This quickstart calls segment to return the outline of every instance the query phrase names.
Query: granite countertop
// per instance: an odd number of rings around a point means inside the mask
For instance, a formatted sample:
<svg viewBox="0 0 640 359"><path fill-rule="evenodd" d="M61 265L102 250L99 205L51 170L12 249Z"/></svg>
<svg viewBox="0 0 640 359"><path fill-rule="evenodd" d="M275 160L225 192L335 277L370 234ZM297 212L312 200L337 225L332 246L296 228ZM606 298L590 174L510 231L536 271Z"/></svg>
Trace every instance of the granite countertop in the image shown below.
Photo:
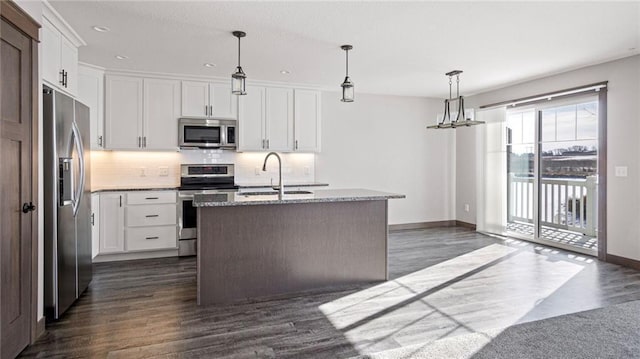
<svg viewBox="0 0 640 359"><path fill-rule="evenodd" d="M92 189L91 191L92 193L107 192L114 192L135 191L151 191L176 190L179 188L177 187L160 187L132 188L128 188L124 187L126 188L112 188Z"/></svg>
<svg viewBox="0 0 640 359"><path fill-rule="evenodd" d="M291 187L313 187L318 186L318 187L322 186L325 187L330 185L326 183L310 182L305 182L297 183L288 183L284 184L284 188ZM277 183L272 184L261 184L241 183L237 183L235 184L241 188L239 189L248 188L270 188L277 185Z"/></svg>
<svg viewBox="0 0 640 359"><path fill-rule="evenodd" d="M311 193L307 194L285 194L283 198L279 199L277 194L261 195L245 195L239 192L235 192L224 194L195 194L193 203L194 207L230 206L249 205L283 204L298 203L340 202L345 201L360 201L383 200L402 198L407 197L404 195L364 189L325 189L323 190L315 190Z"/></svg>

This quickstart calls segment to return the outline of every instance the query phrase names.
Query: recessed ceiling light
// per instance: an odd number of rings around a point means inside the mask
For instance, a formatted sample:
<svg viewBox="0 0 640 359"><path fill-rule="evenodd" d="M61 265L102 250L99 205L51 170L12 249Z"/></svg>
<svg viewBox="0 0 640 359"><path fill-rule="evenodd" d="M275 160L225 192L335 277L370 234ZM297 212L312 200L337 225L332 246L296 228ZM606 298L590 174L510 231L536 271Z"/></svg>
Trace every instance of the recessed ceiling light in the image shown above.
<svg viewBox="0 0 640 359"><path fill-rule="evenodd" d="M204 66L210 68L216 67L218 65L211 63L204 63L203 67Z"/></svg>
<svg viewBox="0 0 640 359"><path fill-rule="evenodd" d="M129 59L128 58L128 56L120 55L116 55L115 58L119 60Z"/></svg>
<svg viewBox="0 0 640 359"><path fill-rule="evenodd" d="M109 32L110 30L110 28L102 26L93 26L93 28L95 31L102 32Z"/></svg>
<svg viewBox="0 0 640 359"><path fill-rule="evenodd" d="M280 73L283 74L290 74L291 72L287 70L281 70Z"/></svg>

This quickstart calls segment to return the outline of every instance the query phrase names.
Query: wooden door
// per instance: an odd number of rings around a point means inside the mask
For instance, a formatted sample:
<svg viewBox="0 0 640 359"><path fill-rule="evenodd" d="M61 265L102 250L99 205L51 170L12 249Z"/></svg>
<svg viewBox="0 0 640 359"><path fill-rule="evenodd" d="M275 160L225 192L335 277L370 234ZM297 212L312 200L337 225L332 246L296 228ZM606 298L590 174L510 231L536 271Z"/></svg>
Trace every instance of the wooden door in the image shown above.
<svg viewBox="0 0 640 359"><path fill-rule="evenodd" d="M138 149L142 149L143 141L142 121L143 113L143 79L132 77L108 76L106 80L105 114L106 114L105 123L106 148L119 150Z"/></svg>
<svg viewBox="0 0 640 359"><path fill-rule="evenodd" d="M37 279L32 270L32 241L32 223L36 213L29 209L28 204L35 201L32 190L32 143L33 93L33 59L31 39L13 26L3 18L1 23L0 96L1 100L0 115L0 322L0 358L14 358L29 344L31 338L32 282Z"/></svg>

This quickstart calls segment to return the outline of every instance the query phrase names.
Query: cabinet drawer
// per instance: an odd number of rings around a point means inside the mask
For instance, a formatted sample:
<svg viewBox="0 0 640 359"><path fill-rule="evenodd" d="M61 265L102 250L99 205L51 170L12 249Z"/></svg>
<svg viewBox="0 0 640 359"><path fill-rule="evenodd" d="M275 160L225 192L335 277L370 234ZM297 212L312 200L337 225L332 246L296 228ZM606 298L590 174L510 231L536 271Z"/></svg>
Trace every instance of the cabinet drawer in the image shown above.
<svg viewBox="0 0 640 359"><path fill-rule="evenodd" d="M127 251L149 250L164 249L173 249L177 248L177 227L173 226L164 226L160 227L151 227L127 228L126 233L126 241Z"/></svg>
<svg viewBox="0 0 640 359"><path fill-rule="evenodd" d="M126 217L127 221L126 223L128 227L150 226L169 225L174 225L177 223L176 210L177 209L175 204L160 204L158 205L151 205L129 206L126 209Z"/></svg>
<svg viewBox="0 0 640 359"><path fill-rule="evenodd" d="M176 203L176 191L141 191L137 192L127 192L127 204L130 205L146 204L167 203Z"/></svg>

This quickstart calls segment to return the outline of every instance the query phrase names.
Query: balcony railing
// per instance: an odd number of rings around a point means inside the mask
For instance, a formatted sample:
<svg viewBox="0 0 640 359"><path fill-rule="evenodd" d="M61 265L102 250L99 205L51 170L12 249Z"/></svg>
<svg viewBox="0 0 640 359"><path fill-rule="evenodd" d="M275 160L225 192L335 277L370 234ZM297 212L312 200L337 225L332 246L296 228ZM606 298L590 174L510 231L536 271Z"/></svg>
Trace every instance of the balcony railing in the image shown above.
<svg viewBox="0 0 640 359"><path fill-rule="evenodd" d="M590 176L585 179L572 179L542 178L540 192L540 219L541 225L581 233L588 236L596 236L597 228L597 176ZM533 224L534 208L534 183L533 178L525 177L517 177L510 173L508 186L509 190L508 201L508 222L519 221Z"/></svg>

